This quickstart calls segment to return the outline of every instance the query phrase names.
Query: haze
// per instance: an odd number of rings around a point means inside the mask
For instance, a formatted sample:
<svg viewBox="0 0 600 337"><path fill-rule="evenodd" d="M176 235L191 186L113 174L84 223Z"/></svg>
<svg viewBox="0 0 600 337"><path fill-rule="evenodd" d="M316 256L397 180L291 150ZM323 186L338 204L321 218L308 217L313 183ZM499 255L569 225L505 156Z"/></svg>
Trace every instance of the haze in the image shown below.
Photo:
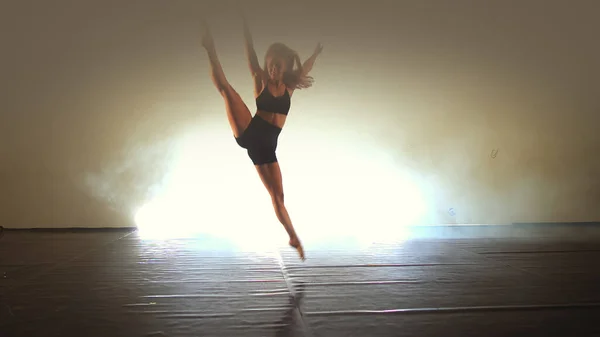
<svg viewBox="0 0 600 337"><path fill-rule="evenodd" d="M599 110L600 47L598 41L600 4L596 1L393 1L295 2L259 0L244 5L261 61L268 44L280 40L298 51L303 59L309 56L317 42L322 42L325 50L314 68L315 87L296 93L279 152L285 157L301 156L304 164L316 167L324 163L309 161L315 142L299 154L304 138L346 143L348 152L361 151L358 144L370 144L390 157L396 167L416 172L428 185L428 218L438 223L481 223L594 221L600 217ZM4 227L107 227L132 226L132 210L149 201L170 171L174 148L181 136L206 133L222 135L223 145L249 173L252 167L242 151L237 148L226 120L222 100L210 82L207 58L200 44L200 15L208 17L227 76L253 111L252 82L245 62L241 27L233 2L177 1L58 1L8 2L1 11L2 57L1 165L0 222ZM217 165L228 153L197 151L198 159ZM296 172L289 177L308 186L312 181ZM312 186L316 194L327 192L326 187ZM282 161L284 175L294 164Z"/></svg>

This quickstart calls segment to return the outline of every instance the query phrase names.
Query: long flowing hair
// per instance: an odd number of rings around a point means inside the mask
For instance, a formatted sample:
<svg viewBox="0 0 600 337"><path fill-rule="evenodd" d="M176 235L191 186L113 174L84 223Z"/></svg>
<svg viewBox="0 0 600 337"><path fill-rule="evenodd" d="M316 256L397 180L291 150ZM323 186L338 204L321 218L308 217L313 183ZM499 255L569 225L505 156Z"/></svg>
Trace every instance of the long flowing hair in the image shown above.
<svg viewBox="0 0 600 337"><path fill-rule="evenodd" d="M297 52L286 45L282 43L273 43L268 49L265 55L264 65L263 69L267 70L267 58L269 57L279 58L283 60L286 66L286 71L283 75L283 81L286 86L290 88L303 89L311 87L314 81L312 77L304 74L302 64L299 56Z"/></svg>

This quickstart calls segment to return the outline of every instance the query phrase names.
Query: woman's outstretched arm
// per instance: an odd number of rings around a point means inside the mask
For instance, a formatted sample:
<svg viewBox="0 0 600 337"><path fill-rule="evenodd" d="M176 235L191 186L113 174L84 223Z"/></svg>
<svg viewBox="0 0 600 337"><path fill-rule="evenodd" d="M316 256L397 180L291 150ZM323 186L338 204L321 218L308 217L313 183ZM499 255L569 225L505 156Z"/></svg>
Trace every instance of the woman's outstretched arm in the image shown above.
<svg viewBox="0 0 600 337"><path fill-rule="evenodd" d="M245 42L245 49L247 58L250 70L253 76L255 76L260 73L262 69L261 69L254 46L253 38L251 33L246 19L244 15L242 14Z"/></svg>
<svg viewBox="0 0 600 337"><path fill-rule="evenodd" d="M254 81L254 90L255 96L259 95L263 88L263 71L259 63L254 46L253 38L248 25L247 21L245 17L242 12L242 16L244 31L246 56L247 56L249 68Z"/></svg>
<svg viewBox="0 0 600 337"><path fill-rule="evenodd" d="M322 52L323 48L322 44L318 43L317 47L316 47L314 52L311 57L310 57L304 62L302 66L303 74L304 75L306 76L312 69L316 60L317 56Z"/></svg>

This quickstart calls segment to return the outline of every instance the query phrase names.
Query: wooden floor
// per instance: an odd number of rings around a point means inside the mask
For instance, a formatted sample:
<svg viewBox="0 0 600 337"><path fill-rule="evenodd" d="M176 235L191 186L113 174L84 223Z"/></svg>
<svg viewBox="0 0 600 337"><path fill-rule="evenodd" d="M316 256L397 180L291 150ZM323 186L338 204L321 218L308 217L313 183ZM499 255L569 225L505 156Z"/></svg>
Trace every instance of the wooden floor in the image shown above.
<svg viewBox="0 0 600 337"><path fill-rule="evenodd" d="M143 241L135 231L79 232L58 233L21 231L6 231L0 242L0 337L101 336L317 336L321 337L374 336L578 336L600 336L600 240L593 236L581 235L514 238L446 238L420 237L400 243L360 248L332 243L328 249L306 247L309 259L302 264L288 248L260 254L212 244L202 237L183 240Z"/></svg>

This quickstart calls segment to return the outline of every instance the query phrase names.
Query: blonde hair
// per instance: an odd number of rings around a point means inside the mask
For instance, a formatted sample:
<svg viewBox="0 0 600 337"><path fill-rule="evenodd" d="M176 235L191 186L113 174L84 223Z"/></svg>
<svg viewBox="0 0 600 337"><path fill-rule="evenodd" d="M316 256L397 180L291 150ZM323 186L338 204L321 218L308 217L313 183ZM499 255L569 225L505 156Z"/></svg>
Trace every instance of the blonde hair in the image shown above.
<svg viewBox="0 0 600 337"><path fill-rule="evenodd" d="M263 69L267 69L267 57L279 58L283 60L286 66L286 71L283 75L283 81L287 87L297 89L303 89L311 87L314 81L313 78L304 74L302 64L299 56L297 52L282 43L273 43L268 49L265 55L264 65Z"/></svg>

